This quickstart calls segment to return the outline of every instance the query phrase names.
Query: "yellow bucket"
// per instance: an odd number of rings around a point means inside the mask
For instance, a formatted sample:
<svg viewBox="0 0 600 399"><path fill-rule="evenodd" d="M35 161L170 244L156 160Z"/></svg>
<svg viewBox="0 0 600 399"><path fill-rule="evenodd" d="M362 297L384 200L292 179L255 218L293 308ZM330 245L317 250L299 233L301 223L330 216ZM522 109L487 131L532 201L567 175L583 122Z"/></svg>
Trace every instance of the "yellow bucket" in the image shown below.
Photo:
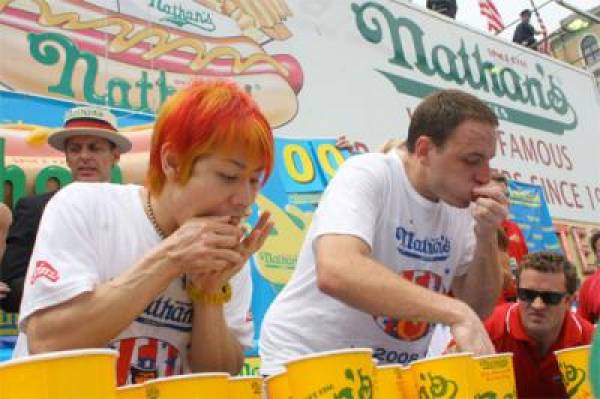
<svg viewBox="0 0 600 399"><path fill-rule="evenodd" d="M199 373L155 379L145 382L146 394L146 399L179 399L183 398L190 399L223 399L228 397L228 384L229 374L225 373Z"/></svg>
<svg viewBox="0 0 600 399"><path fill-rule="evenodd" d="M134 385L130 385L117 388L116 399L146 399L145 386L142 384L136 384Z"/></svg>
<svg viewBox="0 0 600 399"><path fill-rule="evenodd" d="M96 399L115 398L116 378L116 359L118 355L116 351L108 349L86 349L78 350L55 352L16 359L0 364L0 398L5 399L22 399L26 398L45 399L79 399L83 398Z"/></svg>
<svg viewBox="0 0 600 399"><path fill-rule="evenodd" d="M384 365L375 367L374 383L375 391L374 399L403 399L402 372L402 365Z"/></svg>
<svg viewBox="0 0 600 399"><path fill-rule="evenodd" d="M412 369L411 369L410 365L401 368L401 372L400 375L401 379L400 384L401 384L402 394L404 399L418 399L419 397L418 390Z"/></svg>
<svg viewBox="0 0 600 399"><path fill-rule="evenodd" d="M586 398L593 398L591 385L589 375L589 364L590 344L584 346L574 347L560 350L553 352L557 358L560 371L562 376L562 380L569 398L583 399Z"/></svg>
<svg viewBox="0 0 600 399"><path fill-rule="evenodd" d="M327 397L363 397L370 398L373 394L373 379L374 367L372 361L372 350L365 348L356 348L311 354L291 361L286 364L291 394L294 399L301 399Z"/></svg>
<svg viewBox="0 0 600 399"><path fill-rule="evenodd" d="M267 399L292 399L288 379L287 370L268 377L264 380L265 386L265 390L267 394Z"/></svg>
<svg viewBox="0 0 600 399"><path fill-rule="evenodd" d="M419 397L433 397L441 399L452 398L469 398L473 397L470 381L470 371L473 366L472 354L466 353L460 353L418 360L412 363L411 367L419 395Z"/></svg>
<svg viewBox="0 0 600 399"><path fill-rule="evenodd" d="M516 390L515 377L513 365L513 353L501 353L472 358L475 364L473 368L472 379L473 394L478 397L517 398Z"/></svg>
<svg viewBox="0 0 600 399"><path fill-rule="evenodd" d="M257 376L239 376L229 378L229 399L262 399L262 386L263 382L261 377Z"/></svg>

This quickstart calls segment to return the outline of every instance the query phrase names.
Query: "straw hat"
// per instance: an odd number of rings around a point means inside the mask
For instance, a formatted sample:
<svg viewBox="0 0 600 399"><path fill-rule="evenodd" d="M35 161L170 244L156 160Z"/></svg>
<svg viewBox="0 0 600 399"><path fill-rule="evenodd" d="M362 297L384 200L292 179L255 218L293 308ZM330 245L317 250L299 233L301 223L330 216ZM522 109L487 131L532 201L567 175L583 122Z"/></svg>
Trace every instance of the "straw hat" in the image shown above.
<svg viewBox="0 0 600 399"><path fill-rule="evenodd" d="M121 153L126 153L131 149L132 145L128 138L118 132L116 120L115 116L108 110L104 108L91 106L74 107L66 113L63 128L55 131L48 137L48 144L59 151L65 151L65 140L74 136L89 135L103 138L114 144L119 149Z"/></svg>

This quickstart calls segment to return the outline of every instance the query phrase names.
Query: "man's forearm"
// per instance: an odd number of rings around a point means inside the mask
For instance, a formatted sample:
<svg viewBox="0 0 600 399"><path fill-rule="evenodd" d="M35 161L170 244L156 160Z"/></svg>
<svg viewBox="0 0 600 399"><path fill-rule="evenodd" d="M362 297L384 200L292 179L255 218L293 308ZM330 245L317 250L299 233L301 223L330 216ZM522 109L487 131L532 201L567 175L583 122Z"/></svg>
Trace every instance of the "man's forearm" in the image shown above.
<svg viewBox="0 0 600 399"><path fill-rule="evenodd" d="M329 258L328 265L319 265L319 287L323 292L344 302L353 307L369 314L378 315L383 315L416 322L423 321L450 325L459 321L467 305L455 299L420 286L401 277L373 259L364 256L350 257L339 256L335 258ZM324 273L323 268L329 269Z"/></svg>
<svg viewBox="0 0 600 399"><path fill-rule="evenodd" d="M501 266L498 261L498 251L497 238L494 233L490 238L479 237L476 246L474 256L469 268L468 273L455 281L453 288L455 295L471 306L480 317L484 319L491 313L497 301L500 294L503 279Z"/></svg>
<svg viewBox="0 0 600 399"><path fill-rule="evenodd" d="M242 348L239 342L227 325L224 314L223 305L214 305L194 303L194 313L191 344L189 355L189 359L192 371L197 372L220 371L227 372L233 375L237 374L241 369L243 362L243 355Z"/></svg>
<svg viewBox="0 0 600 399"><path fill-rule="evenodd" d="M104 347L131 323L159 293L163 291L176 276L157 256L156 259L147 259L114 279L99 285L91 292L82 294L67 302L36 312L29 317L26 331L31 354L51 351L93 347Z"/></svg>

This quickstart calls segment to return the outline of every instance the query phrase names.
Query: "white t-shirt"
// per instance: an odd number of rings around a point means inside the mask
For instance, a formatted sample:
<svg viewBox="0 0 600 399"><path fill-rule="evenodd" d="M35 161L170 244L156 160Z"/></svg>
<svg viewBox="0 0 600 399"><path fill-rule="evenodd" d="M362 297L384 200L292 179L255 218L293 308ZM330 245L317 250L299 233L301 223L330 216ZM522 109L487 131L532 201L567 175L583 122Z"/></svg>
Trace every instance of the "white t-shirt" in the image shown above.
<svg viewBox="0 0 600 399"><path fill-rule="evenodd" d="M95 286L116 277L137 263L144 254L160 243L160 239L144 211L139 186L104 183L73 183L56 194L48 204L43 215L26 277L19 324L21 329L14 356L28 356L26 331L28 317L36 311L59 304L85 292L93 291ZM189 371L188 354L192 324L192 304L184 288L182 278L177 278L123 331L108 344L120 352L117 371L119 385L149 378L181 374ZM231 279L233 297L225 307L226 322L243 346L252 346L253 326L249 319L252 285L248 266Z"/></svg>
<svg viewBox="0 0 600 399"><path fill-rule="evenodd" d="M443 355L448 347L453 338L450 327L442 324L436 324L432 335L430 343L428 348L427 357L435 357Z"/></svg>
<svg viewBox="0 0 600 399"><path fill-rule="evenodd" d="M473 228L474 221L468 209L454 208L442 202L431 202L417 193L405 175L404 168L398 154L393 152L388 154L366 154L353 157L343 164L323 195L300 253L295 271L290 281L271 305L263 321L260 343L263 374L270 375L282 370L282 364L293 358L315 352L352 347L371 347L375 358L384 363L406 363L425 357L433 327L427 323L413 323L379 315L367 314L321 292L316 283L314 252L315 238L325 234L341 234L357 236L371 247L371 256L398 274L398 278L405 278L437 292L448 293L454 276L465 274L473 255L475 240Z"/></svg>

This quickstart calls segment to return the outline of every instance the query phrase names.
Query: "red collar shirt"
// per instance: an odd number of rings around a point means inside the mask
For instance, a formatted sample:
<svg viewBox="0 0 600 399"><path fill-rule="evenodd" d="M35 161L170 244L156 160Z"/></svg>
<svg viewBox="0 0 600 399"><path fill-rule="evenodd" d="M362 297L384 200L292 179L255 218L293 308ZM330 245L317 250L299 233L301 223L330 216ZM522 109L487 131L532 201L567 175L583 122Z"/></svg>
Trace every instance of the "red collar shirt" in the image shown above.
<svg viewBox="0 0 600 399"><path fill-rule="evenodd" d="M579 292L579 298L577 310L577 314L592 323L598 322L600 315L600 269L585 280L582 285Z"/></svg>
<svg viewBox="0 0 600 399"><path fill-rule="evenodd" d="M497 307L485 323L485 326L497 352L509 352L513 353L514 366L518 398L563 398L567 396L562 384L557 362L553 352L560 349L588 344L592 341L594 326L585 320L570 312L566 313L561 331L556 341L544 356L540 356L537 350L535 342L528 336L522 324L517 303L507 303Z"/></svg>
<svg viewBox="0 0 600 399"><path fill-rule="evenodd" d="M518 224L511 220L506 219L502 222L502 226L508 239L508 243L507 252L511 258L515 258L518 263L521 263L523 256L528 253L528 249L525 237L524 237L523 233Z"/></svg>

